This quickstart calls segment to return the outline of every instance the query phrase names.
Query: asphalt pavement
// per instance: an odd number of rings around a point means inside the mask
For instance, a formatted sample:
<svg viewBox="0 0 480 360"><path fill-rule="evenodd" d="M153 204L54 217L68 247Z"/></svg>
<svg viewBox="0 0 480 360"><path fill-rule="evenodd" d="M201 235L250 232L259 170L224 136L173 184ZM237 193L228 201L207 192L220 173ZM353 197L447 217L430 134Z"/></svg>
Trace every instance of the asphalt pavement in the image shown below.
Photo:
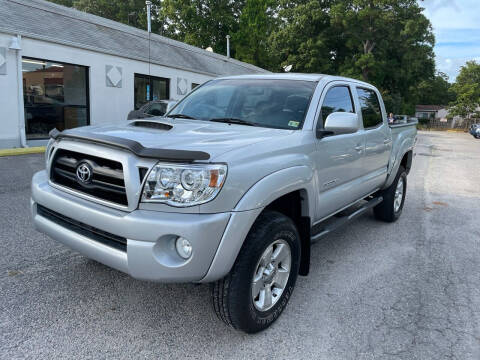
<svg viewBox="0 0 480 360"><path fill-rule="evenodd" d="M419 137L413 168L408 178L407 197L402 217L394 224L378 222L368 213L312 246L312 267L309 277L300 277L290 302L282 316L270 329L255 335L247 335L228 328L215 317L211 305L209 285L179 284L158 284L139 281L86 258L37 232L32 227L29 207L31 174L44 167L43 155L0 157L0 359L96 358L121 359L146 358L251 359L480 359L480 141L465 133L421 132Z"/></svg>

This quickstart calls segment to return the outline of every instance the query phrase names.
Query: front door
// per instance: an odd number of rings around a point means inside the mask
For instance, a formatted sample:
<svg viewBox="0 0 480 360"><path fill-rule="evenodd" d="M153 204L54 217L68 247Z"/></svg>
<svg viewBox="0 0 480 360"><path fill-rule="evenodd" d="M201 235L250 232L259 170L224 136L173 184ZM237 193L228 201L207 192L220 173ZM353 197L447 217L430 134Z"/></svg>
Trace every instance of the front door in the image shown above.
<svg viewBox="0 0 480 360"><path fill-rule="evenodd" d="M358 187L358 183L362 173L362 165L365 147L365 133L360 130L355 133L328 136L317 140L315 157L316 163L316 174L318 197L315 223L329 215L343 208L358 199L362 194ZM325 90L320 101L321 107L317 122L317 129L322 129L326 118L331 112L347 112L356 113L352 95L352 90L349 84L344 82L332 82ZM359 118L359 129L361 127Z"/></svg>

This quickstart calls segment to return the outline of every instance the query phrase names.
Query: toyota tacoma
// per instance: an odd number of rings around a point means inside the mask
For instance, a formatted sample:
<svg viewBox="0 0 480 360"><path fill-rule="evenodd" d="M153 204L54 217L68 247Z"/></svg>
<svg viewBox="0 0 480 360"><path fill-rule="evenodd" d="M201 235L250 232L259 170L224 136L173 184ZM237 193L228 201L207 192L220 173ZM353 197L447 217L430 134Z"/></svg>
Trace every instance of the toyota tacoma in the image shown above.
<svg viewBox="0 0 480 360"><path fill-rule="evenodd" d="M195 89L164 116L127 122L121 125L88 126L61 132L52 130L46 152L46 169L35 174L32 181L32 214L36 229L86 256L139 279L162 282L212 283L213 307L219 318L232 327L250 333L265 329L279 317L292 295L298 275L307 275L310 267L310 244L371 208L376 219L392 222L398 219L403 209L416 136L415 121L394 125L388 125L385 107L379 91L372 85L357 80L333 76L308 74L270 74L227 77L212 80Z"/></svg>

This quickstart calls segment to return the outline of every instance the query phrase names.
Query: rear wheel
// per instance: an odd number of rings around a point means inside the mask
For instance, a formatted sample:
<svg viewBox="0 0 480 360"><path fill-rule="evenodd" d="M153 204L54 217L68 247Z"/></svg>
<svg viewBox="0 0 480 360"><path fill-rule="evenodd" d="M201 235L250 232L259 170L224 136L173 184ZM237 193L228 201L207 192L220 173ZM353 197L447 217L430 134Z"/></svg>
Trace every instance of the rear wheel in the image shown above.
<svg viewBox="0 0 480 360"><path fill-rule="evenodd" d="M292 220L280 213L272 211L265 211L259 217L250 231L231 271L226 277L213 284L212 294L214 309L219 318L232 327L250 333L258 332L268 327L280 316L287 304L294 288L299 268L300 256L300 241L298 232Z"/></svg>
<svg viewBox="0 0 480 360"><path fill-rule="evenodd" d="M407 184L407 175L404 167L400 166L395 179L391 185L386 189L380 192L380 194L383 198L382 202L374 208L374 214L377 219L388 222L394 222L399 218L402 212L405 199Z"/></svg>

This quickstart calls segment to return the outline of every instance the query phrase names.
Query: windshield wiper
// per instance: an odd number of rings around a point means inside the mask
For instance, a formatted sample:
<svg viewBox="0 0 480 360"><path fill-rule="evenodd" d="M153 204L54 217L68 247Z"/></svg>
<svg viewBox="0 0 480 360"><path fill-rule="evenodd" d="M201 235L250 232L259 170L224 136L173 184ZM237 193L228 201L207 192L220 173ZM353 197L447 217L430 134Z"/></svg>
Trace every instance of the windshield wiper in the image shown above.
<svg viewBox="0 0 480 360"><path fill-rule="evenodd" d="M256 123L241 119L228 117L224 117L226 118L213 118L208 121L227 123L232 124L238 124L250 126L258 126L258 124Z"/></svg>
<svg viewBox="0 0 480 360"><path fill-rule="evenodd" d="M191 119L195 120L197 119L193 117L185 114L168 114L170 115L166 115L166 117L171 118L176 118L187 119Z"/></svg>

